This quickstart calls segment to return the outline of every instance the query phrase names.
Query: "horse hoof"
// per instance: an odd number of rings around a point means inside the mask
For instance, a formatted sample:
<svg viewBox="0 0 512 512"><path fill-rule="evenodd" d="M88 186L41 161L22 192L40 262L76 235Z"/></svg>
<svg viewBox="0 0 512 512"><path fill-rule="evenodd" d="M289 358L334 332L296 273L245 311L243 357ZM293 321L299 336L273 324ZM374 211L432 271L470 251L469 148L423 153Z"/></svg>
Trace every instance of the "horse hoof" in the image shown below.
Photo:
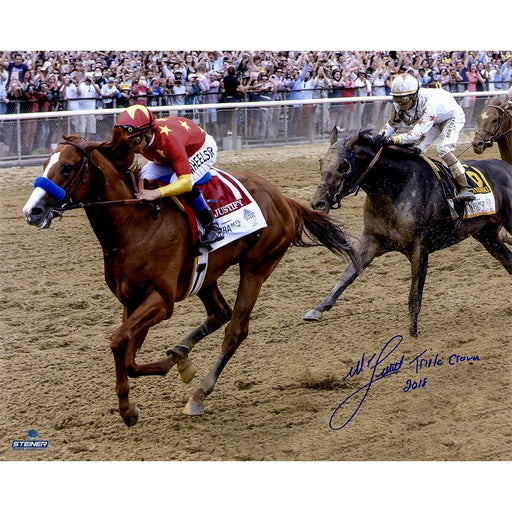
<svg viewBox="0 0 512 512"><path fill-rule="evenodd" d="M132 415L126 418L123 418L125 424L129 427L134 426L138 421L140 413L140 409L136 406Z"/></svg>
<svg viewBox="0 0 512 512"><path fill-rule="evenodd" d="M204 408L203 404L205 396L205 392L199 387L189 400L186 405L183 411L183 414L191 416L200 415L204 412Z"/></svg>
<svg viewBox="0 0 512 512"><path fill-rule="evenodd" d="M204 410L204 406L202 404L198 403L197 403L191 398L186 405L183 410L183 414L186 415L190 416L194 416L203 414Z"/></svg>
<svg viewBox="0 0 512 512"><path fill-rule="evenodd" d="M315 309L312 309L305 315L303 319L307 321L318 321L322 319L323 313Z"/></svg>
<svg viewBox="0 0 512 512"><path fill-rule="evenodd" d="M178 362L178 366L177 366L182 382L186 383L190 383L194 377L196 373L196 369L193 363L187 358L186 360Z"/></svg>

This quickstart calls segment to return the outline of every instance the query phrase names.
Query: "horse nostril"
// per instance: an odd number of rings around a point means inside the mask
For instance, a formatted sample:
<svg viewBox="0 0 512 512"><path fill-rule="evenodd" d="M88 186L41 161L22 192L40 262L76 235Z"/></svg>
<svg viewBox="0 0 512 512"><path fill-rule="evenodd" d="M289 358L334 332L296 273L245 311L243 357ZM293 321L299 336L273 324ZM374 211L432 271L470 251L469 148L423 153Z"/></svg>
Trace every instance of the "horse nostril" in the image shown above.
<svg viewBox="0 0 512 512"><path fill-rule="evenodd" d="M313 209L319 211L323 211L328 212L328 207L326 201L322 200L318 200L312 205Z"/></svg>
<svg viewBox="0 0 512 512"><path fill-rule="evenodd" d="M41 216L42 215L44 210L43 209L38 207L33 207L30 213L30 214L33 218L37 218Z"/></svg>
<svg viewBox="0 0 512 512"><path fill-rule="evenodd" d="M482 141L476 141L478 142L474 142L473 145L474 150L479 152L479 153L483 152L483 151L485 147L485 143Z"/></svg>

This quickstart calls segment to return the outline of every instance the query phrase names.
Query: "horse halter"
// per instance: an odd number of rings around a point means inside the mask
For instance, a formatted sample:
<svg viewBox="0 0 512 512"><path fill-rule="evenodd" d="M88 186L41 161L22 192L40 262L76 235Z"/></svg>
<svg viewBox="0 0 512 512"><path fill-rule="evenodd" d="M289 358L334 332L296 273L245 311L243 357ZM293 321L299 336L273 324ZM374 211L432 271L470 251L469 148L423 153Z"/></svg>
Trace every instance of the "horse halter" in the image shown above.
<svg viewBox="0 0 512 512"><path fill-rule="evenodd" d="M506 131L501 134L497 134L502 127L506 117L512 120L512 118L508 112L502 106L496 105L488 105L486 108L492 107L498 110L499 116L499 121L497 125L493 131L484 129L476 131L476 135L479 135L484 143L485 147L491 147L495 141L496 142L511 132L512 132L512 128ZM490 134L490 137L486 140L480 132L485 132Z"/></svg>
<svg viewBox="0 0 512 512"><path fill-rule="evenodd" d="M333 177L332 182L328 182L322 178L322 182L318 186L319 189L325 192L326 195L329 200L329 207L333 209L341 208L341 199L338 194L341 183L341 174L338 170L334 171L328 170L322 172L321 175L323 177ZM351 167L349 162L346 160L342 160L348 164L350 170Z"/></svg>

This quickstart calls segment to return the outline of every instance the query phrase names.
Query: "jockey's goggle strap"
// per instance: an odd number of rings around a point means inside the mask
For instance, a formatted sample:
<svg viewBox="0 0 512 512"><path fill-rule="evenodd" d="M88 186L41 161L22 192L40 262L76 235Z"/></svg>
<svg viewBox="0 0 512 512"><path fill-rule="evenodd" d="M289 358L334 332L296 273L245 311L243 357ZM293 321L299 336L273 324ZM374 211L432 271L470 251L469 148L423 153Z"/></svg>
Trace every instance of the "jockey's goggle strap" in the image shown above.
<svg viewBox="0 0 512 512"><path fill-rule="evenodd" d="M123 129L127 132L129 137L135 137L135 136L144 134L147 131L154 128L154 126L152 125L148 125L136 128L130 125L115 125L118 127Z"/></svg>

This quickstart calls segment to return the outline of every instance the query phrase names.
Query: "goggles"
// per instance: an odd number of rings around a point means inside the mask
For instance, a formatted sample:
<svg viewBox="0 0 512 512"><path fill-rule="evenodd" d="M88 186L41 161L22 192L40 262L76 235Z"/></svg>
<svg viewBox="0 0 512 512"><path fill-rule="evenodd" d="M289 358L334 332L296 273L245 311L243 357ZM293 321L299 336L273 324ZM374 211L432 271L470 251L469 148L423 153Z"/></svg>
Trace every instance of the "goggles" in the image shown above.
<svg viewBox="0 0 512 512"><path fill-rule="evenodd" d="M393 96L393 102L402 107L408 104L410 100L411 100L413 95L407 95L403 96Z"/></svg>

